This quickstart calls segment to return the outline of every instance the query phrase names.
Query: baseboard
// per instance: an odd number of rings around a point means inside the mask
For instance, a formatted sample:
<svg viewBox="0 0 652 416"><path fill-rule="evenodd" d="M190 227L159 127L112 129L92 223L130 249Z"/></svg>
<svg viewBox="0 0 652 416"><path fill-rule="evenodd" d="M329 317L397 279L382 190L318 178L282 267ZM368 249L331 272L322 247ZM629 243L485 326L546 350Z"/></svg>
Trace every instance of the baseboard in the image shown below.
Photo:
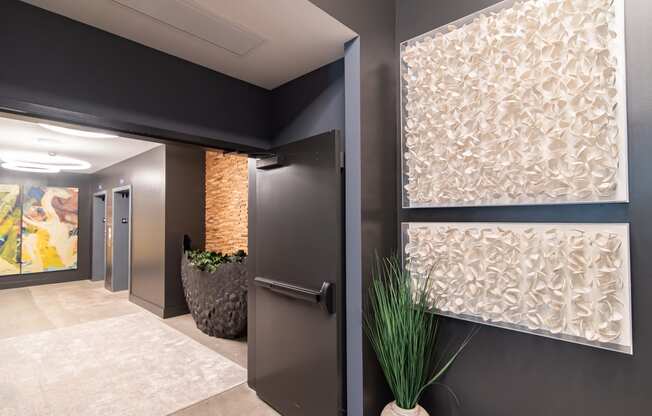
<svg viewBox="0 0 652 416"><path fill-rule="evenodd" d="M133 303L143 308L161 318L165 318L164 313L164 308L151 302L150 302L132 294L129 295L129 300Z"/></svg>
<svg viewBox="0 0 652 416"><path fill-rule="evenodd" d="M133 303L145 309L159 317L165 319L189 313L187 304L162 307L132 294L129 295L129 300Z"/></svg>
<svg viewBox="0 0 652 416"><path fill-rule="evenodd" d="M190 312L188 307L185 303L182 305L178 305L166 307L164 309L164 319L171 318L177 316L188 314Z"/></svg>
<svg viewBox="0 0 652 416"><path fill-rule="evenodd" d="M9 276L0 280L0 290L26 287L33 286L52 284L86 280L91 281L86 277L65 275L65 272L45 272L43 273L24 275Z"/></svg>

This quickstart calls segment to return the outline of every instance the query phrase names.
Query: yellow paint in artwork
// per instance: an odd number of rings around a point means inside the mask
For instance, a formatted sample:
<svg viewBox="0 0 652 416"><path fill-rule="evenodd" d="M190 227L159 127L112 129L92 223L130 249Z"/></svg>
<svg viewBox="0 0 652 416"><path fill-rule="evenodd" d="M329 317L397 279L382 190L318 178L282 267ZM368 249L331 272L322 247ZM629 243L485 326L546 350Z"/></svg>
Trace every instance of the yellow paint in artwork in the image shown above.
<svg viewBox="0 0 652 416"><path fill-rule="evenodd" d="M45 271L64 270L76 267L77 263L77 219L76 214L68 216L71 207L77 208L77 190L73 188L44 187L42 197L38 200L31 199L24 203L23 210L22 253L22 273L36 273ZM56 207L55 198L71 199L72 204ZM28 191L26 195L32 195ZM56 203L61 204L60 200Z"/></svg>
<svg viewBox="0 0 652 416"><path fill-rule="evenodd" d="M50 237L49 233L44 229L40 229L36 232L37 244L37 248L42 264L43 269L47 270L55 268L62 268L65 266L57 252L56 247L49 244Z"/></svg>
<svg viewBox="0 0 652 416"><path fill-rule="evenodd" d="M12 275L20 273L20 265L18 261L18 251L21 217L21 211L17 204L21 187L17 185L12 185L0 184L0 239L2 242L0 249L0 276Z"/></svg>

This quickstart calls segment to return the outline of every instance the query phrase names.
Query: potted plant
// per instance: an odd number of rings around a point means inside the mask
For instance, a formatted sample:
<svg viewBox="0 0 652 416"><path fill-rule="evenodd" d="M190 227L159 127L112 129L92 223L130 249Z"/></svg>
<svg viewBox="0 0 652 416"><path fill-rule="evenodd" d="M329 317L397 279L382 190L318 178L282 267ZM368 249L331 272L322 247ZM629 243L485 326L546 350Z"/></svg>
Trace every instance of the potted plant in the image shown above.
<svg viewBox="0 0 652 416"><path fill-rule="evenodd" d="M232 339L238 338L244 335L247 327L247 296L249 275L245 261L246 253L241 250L233 254L225 254L201 250L190 250L189 238L184 244L184 250L181 263L181 274L185 297L192 316L198 328L203 332L211 336Z"/></svg>
<svg viewBox="0 0 652 416"><path fill-rule="evenodd" d="M380 416L427 416L428 414L418 403L425 389L437 382L450 367L477 331L476 326L453 354L444 359L442 365L438 366L433 363L440 319L430 311L432 290L429 277L418 281L411 278L410 273L404 270L398 257L393 256L382 260L377 260L373 281L369 290L369 302L365 319L365 328L395 400L387 405Z"/></svg>

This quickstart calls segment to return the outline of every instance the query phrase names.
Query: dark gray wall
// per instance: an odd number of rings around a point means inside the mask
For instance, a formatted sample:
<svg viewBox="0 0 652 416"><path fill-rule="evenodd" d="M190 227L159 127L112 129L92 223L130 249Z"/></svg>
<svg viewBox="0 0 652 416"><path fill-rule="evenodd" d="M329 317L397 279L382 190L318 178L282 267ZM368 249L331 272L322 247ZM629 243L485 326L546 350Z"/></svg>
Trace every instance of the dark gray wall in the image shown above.
<svg viewBox="0 0 652 416"><path fill-rule="evenodd" d="M652 334L648 320L652 313L652 303L648 300L652 294L652 257L647 252L652 245L652 223L649 218L652 207L652 188L649 184L652 155L652 89L649 82L652 77L652 57L649 52L652 35L652 3L646 0L627 0L626 5L626 28L629 134L630 204L530 207L401 210L400 219L406 221L509 221L540 222L631 222L631 258L634 329L634 357L491 327L484 327L444 380L460 396L462 407L459 413L450 412L450 399L442 389L430 389L423 400L428 410L435 415L459 414L491 416L513 416L584 415L599 416L626 415L630 416L647 415L652 407L652 397L649 393L649 375L652 371ZM462 17L494 3L486 0L401 0L397 2L396 47L399 42ZM450 336L460 336L468 330L468 325L454 320L446 320L446 326Z"/></svg>
<svg viewBox="0 0 652 416"><path fill-rule="evenodd" d="M332 130L340 130L343 134L345 113L344 102L344 60L341 59L287 83L271 91L271 103L272 125L274 133L273 142L275 146L285 144L320 134Z"/></svg>
<svg viewBox="0 0 652 416"><path fill-rule="evenodd" d="M378 414L388 395L383 379L368 343L363 343L361 319L362 297L370 280L374 254L390 254L396 247L396 115L395 109L397 76L394 48L395 5L393 0L310 0L316 5L359 34L359 43L348 44L345 59L345 84L346 130L345 145L347 156L346 180L347 194L347 330L348 412L355 416Z"/></svg>
<svg viewBox="0 0 652 416"><path fill-rule="evenodd" d="M188 312L180 274L181 258L181 249L184 234L188 234L192 239L193 248L203 248L205 233L205 153L203 149L187 146L166 146L165 220L165 316L173 316Z"/></svg>
<svg viewBox="0 0 652 416"><path fill-rule="evenodd" d="M32 6L17 0L1 0L0 5L0 99L11 99L91 115L99 118L94 124L115 121L171 131L177 136L185 134L252 146L264 147L269 143L270 120L268 91L108 33ZM133 131L147 136L152 133L149 129L145 131Z"/></svg>
<svg viewBox="0 0 652 416"><path fill-rule="evenodd" d="M132 277L130 299L162 317L165 305L165 150L165 146L160 146L151 150L99 171L94 176L93 192L107 190L107 225L111 227L112 215L112 189L119 186L132 185ZM107 245L107 280L111 274L111 241Z"/></svg>
<svg viewBox="0 0 652 416"><path fill-rule="evenodd" d="M90 273L91 233L90 224L91 206L89 193L91 185L91 176L86 174L40 174L16 172L0 169L0 183L7 184L36 185L71 187L79 188L79 218L78 257L78 269L71 270L0 277L0 289L79 280L90 279Z"/></svg>

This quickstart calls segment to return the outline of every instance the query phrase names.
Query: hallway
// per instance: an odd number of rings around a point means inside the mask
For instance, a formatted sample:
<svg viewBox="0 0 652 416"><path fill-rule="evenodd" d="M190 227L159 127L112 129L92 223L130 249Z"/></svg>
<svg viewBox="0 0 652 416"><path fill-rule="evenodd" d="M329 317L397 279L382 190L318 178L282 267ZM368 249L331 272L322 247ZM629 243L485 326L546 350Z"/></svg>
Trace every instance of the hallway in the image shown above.
<svg viewBox="0 0 652 416"><path fill-rule="evenodd" d="M246 386L246 342L224 340L208 337L196 329L190 315L185 315L164 321L128 301L126 292L112 293L104 289L103 282L80 281L0 291L0 312L5 318L0 325L0 400L3 404L0 415L51 415L74 414L97 415L215 415L226 416L244 414L260 416L276 415Z"/></svg>

